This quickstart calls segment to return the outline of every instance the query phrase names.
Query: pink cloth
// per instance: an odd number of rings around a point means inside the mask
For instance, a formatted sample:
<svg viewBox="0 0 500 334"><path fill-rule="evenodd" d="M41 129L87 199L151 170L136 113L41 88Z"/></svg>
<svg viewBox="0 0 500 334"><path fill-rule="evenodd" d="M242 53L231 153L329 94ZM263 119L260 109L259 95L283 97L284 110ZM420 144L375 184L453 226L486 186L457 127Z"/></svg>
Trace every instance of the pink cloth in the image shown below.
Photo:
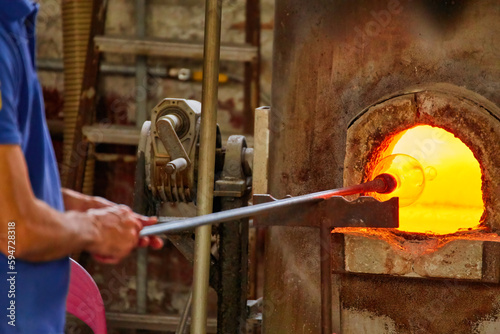
<svg viewBox="0 0 500 334"><path fill-rule="evenodd" d="M95 282L88 272L80 265L71 258L71 270L69 290L67 301L67 311L87 324L92 329L95 334L107 334L105 311L103 301L99 290Z"/></svg>

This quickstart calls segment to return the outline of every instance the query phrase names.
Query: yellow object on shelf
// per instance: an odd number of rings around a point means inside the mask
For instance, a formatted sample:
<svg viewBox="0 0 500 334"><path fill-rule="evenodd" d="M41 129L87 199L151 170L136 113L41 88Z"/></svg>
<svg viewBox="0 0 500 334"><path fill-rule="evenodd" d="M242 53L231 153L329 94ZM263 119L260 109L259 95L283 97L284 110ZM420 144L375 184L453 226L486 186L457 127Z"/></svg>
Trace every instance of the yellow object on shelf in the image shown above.
<svg viewBox="0 0 500 334"><path fill-rule="evenodd" d="M203 72L201 71L193 71L192 76L192 80L201 82L203 78ZM218 82L221 83L226 83L228 80L228 76L225 74L223 74L219 73Z"/></svg>

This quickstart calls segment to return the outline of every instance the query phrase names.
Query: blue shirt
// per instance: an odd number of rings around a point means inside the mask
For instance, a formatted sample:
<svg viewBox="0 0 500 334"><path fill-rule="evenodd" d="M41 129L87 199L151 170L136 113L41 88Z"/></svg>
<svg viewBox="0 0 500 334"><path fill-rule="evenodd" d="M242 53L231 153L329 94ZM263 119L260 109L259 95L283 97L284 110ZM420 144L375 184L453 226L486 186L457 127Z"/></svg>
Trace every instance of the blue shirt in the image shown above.
<svg viewBox="0 0 500 334"><path fill-rule="evenodd" d="M20 144L26 160L31 184L35 196L61 212L64 208L57 165L45 119L42 91L35 70L35 22L38 6L28 0L0 0L0 94L1 98L0 115L0 144ZM0 253L0 333L47 334L55 334L64 333L66 301L69 279L69 258L64 258L56 261L33 263L15 259L14 275L6 273L14 271L9 269L6 256ZM11 304L11 300L15 302L15 326L10 325L12 310L7 310ZM15 284L11 285L12 281L6 281L15 275Z"/></svg>

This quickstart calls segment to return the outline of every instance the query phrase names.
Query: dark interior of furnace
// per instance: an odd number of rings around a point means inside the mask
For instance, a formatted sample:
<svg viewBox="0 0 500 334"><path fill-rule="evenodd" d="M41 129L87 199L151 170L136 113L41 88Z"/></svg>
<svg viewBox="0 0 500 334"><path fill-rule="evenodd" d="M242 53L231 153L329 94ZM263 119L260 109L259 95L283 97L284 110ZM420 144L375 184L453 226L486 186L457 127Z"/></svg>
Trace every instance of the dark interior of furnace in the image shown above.
<svg viewBox="0 0 500 334"><path fill-rule="evenodd" d="M357 0L195 0L175 1L135 0L0 0L0 283L0 333L135 334L157 333L280 334L500 334L500 27L498 0Z"/></svg>

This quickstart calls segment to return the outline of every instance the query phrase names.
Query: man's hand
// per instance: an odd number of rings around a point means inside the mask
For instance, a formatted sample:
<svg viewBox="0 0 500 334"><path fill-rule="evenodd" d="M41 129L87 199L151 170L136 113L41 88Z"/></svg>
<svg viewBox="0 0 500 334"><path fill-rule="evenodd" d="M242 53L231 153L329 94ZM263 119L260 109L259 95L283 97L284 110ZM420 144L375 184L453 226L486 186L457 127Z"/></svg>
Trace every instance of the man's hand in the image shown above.
<svg viewBox="0 0 500 334"><path fill-rule="evenodd" d="M130 209L124 206L117 206L100 209L91 209L87 211L92 223L97 231L95 239L84 249L103 262L110 263L117 263L131 252L134 247L138 244L140 230L142 229L142 225Z"/></svg>
<svg viewBox="0 0 500 334"><path fill-rule="evenodd" d="M109 263L117 263L125 257L138 245L143 247L150 246L153 248L158 249L163 246L163 240L157 237L151 238L146 237L138 239L139 233L143 226L150 225L156 223L156 218L152 217L145 217L132 212L127 206L112 204L114 205L99 209L91 209L86 212L92 219L93 223L99 232L98 237L85 249L90 253L100 262Z"/></svg>
<svg viewBox="0 0 500 334"><path fill-rule="evenodd" d="M90 196L82 194L72 190L63 188L62 191L66 210L72 210L82 212L90 212L88 213L99 211L94 209L106 209L110 212L120 211L127 217L131 215L133 219L139 221L140 225L139 231L145 226L154 225L157 221L156 217L147 217L132 212L128 207L114 203L102 197ZM156 236L152 236L150 237L141 237L136 246L141 247L150 247L154 249L158 249L162 248L164 243L162 239ZM115 263L119 261L115 258L94 254L94 257L101 262L110 263Z"/></svg>

